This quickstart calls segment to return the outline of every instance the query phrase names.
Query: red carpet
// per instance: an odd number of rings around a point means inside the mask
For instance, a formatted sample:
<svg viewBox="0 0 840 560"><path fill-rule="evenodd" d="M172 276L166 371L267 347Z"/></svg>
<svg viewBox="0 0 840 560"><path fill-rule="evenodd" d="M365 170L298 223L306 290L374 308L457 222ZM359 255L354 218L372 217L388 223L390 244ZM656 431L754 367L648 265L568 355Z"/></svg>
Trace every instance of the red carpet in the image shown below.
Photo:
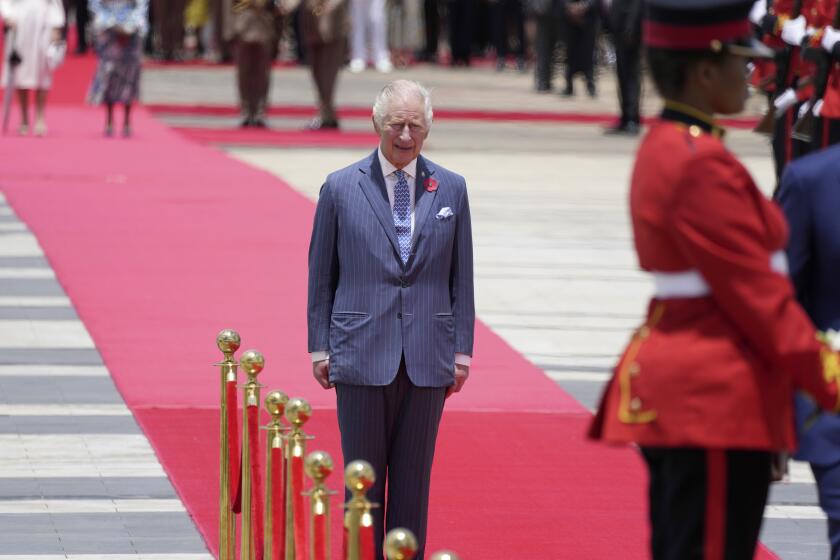
<svg viewBox="0 0 840 560"><path fill-rule="evenodd" d="M374 132L366 132L331 130L317 131L239 128L221 129L176 127L175 130L188 139L203 144L215 144L249 146L302 147L360 147L375 146L378 138Z"/></svg>
<svg viewBox="0 0 840 560"><path fill-rule="evenodd" d="M497 110L480 110L436 108L434 114L436 120L459 120L533 122L550 122L572 124L609 125L615 122L616 116L610 113L588 113L559 111L519 111ZM236 106L206 105L146 104L147 109L154 113L174 115L221 116L235 116L239 114L239 110ZM315 109L309 105L273 105L267 111L268 116L287 117L311 117ZM746 129L753 129L759 120L754 116L719 119L721 125L729 128ZM371 119L371 107L354 107L346 106L339 108L337 112L340 119L354 118ZM645 123L651 122L652 118L644 118Z"/></svg>
<svg viewBox="0 0 840 560"><path fill-rule="evenodd" d="M35 232L59 278L96 343L125 400L133 410L211 548L216 548L218 370L210 365L220 357L213 340L223 326L240 330L244 348L256 347L266 354L267 365L260 382L310 400L317 409L309 431L318 437L313 448L325 448L338 457L333 394L315 386L305 345L306 252L314 205L278 179L183 139L138 110L133 140L102 138L99 110L55 108L51 113L48 138L0 138L0 150L4 155L0 185L18 214ZM431 511L430 550L445 546L460 551L464 559L507 560L514 558L637 559L646 558L645 480L640 460L631 450L612 450L583 441L588 414L537 369L482 324L478 325L474 372L465 390L447 403L435 467ZM340 487L340 475L335 474L331 486ZM295 157L293 151L277 157Z"/></svg>

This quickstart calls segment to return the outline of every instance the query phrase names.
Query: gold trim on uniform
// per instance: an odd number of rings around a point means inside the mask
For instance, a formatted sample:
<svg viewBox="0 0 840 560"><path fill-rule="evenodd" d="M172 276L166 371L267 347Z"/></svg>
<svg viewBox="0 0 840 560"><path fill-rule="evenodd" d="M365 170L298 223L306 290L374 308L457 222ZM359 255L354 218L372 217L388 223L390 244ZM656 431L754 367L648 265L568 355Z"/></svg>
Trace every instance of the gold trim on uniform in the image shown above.
<svg viewBox="0 0 840 560"><path fill-rule="evenodd" d="M650 331L661 318L664 313L664 303L659 302L655 308L650 319L638 329L618 371L619 391L619 399L618 416L620 421L628 424L649 423L656 419L658 413L654 410L643 410L643 401L637 396L632 396L631 378L638 377L641 373L641 367L635 360L645 339L650 335Z"/></svg>

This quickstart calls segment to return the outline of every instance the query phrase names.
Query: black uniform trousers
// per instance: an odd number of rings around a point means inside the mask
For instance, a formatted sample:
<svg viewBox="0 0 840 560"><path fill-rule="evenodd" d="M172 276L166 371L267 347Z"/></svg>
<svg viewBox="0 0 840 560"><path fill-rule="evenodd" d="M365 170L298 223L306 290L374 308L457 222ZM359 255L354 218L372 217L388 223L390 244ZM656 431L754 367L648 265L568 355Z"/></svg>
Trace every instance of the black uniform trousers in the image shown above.
<svg viewBox="0 0 840 560"><path fill-rule="evenodd" d="M491 16L493 28L493 41L497 56L500 60L504 60L510 52L511 26L514 36L513 54L520 59L524 59L526 46L524 24L524 15L521 0L497 0L491 4Z"/></svg>
<svg viewBox="0 0 840 560"><path fill-rule="evenodd" d="M426 59L433 62L437 60L437 56L439 39L440 17L440 8L438 0L424 0L423 6L424 10L424 21L425 43L423 54Z"/></svg>
<svg viewBox="0 0 840 560"><path fill-rule="evenodd" d="M616 57L616 70L618 79L621 120L622 126L631 123L640 124L641 68L642 47L640 43L631 43L617 36L614 44Z"/></svg>
<svg viewBox="0 0 840 560"><path fill-rule="evenodd" d="M461 64L470 65L470 57L472 49L473 29L475 14L474 0L448 0L447 4L448 12L448 24L450 45L453 65Z"/></svg>
<svg viewBox="0 0 840 560"><path fill-rule="evenodd" d="M642 453L647 463L650 478L649 485L650 519L652 530L651 547L653 560L752 560L757 543L771 477L772 454L768 452L722 449L642 447Z"/></svg>
<svg viewBox="0 0 840 560"><path fill-rule="evenodd" d="M403 358L396 378L387 386L369 386L336 384L337 410L344 464L360 459L369 462L375 470L376 482L366 496L372 502L380 505L373 510L376 560L381 560L385 529L404 528L411 530L418 539L417 558L423 558L426 536L431 471L437 434L445 399L446 387L417 387L410 381ZM351 496L347 490L346 501Z"/></svg>
<svg viewBox="0 0 840 560"><path fill-rule="evenodd" d="M554 57L559 35L561 23L561 18L551 11L546 14L535 15L536 25L535 50L536 54L535 73L537 89L544 91L551 89L554 66Z"/></svg>

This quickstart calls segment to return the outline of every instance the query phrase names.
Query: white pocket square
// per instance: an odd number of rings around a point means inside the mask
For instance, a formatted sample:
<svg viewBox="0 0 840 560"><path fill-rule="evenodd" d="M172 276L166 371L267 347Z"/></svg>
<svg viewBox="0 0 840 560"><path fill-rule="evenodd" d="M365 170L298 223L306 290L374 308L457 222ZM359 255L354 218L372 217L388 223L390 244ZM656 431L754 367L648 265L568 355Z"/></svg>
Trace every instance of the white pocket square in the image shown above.
<svg viewBox="0 0 840 560"><path fill-rule="evenodd" d="M454 214L450 207L444 207L437 213L436 218L436 219L440 220L445 219L450 217Z"/></svg>

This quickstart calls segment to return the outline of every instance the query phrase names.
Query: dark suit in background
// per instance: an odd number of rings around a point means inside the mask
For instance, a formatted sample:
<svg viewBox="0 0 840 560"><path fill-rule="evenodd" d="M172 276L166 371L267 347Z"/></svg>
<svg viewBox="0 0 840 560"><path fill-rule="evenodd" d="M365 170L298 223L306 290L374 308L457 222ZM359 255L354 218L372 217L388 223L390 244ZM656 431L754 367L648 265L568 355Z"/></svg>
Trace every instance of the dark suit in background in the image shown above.
<svg viewBox="0 0 840 560"><path fill-rule="evenodd" d="M580 73L584 75L587 90L591 96L595 96L594 63L595 43L597 35L599 20L597 5L594 0L562 0L563 6L563 24L562 33L566 48L566 69L565 74L566 80L565 95L573 95L573 76Z"/></svg>
<svg viewBox="0 0 840 560"><path fill-rule="evenodd" d="M641 69L642 44L641 37L641 26L643 7L643 0L612 0L608 12L609 16L608 20L615 47L616 63L620 109L620 119L614 130L619 131L637 131L640 121Z"/></svg>
<svg viewBox="0 0 840 560"><path fill-rule="evenodd" d="M275 40L274 2L270 0L250 0L251 4L239 9L234 13L233 30L236 41L236 54L237 74L240 102L240 108L243 119L242 126L265 126L265 112L267 108L272 60L271 56L272 44Z"/></svg>
<svg viewBox="0 0 840 560"><path fill-rule="evenodd" d="M64 34L66 39L70 18L69 18L71 7L75 9L75 24L77 32L77 41L76 50L77 54L84 54L87 50L88 46L87 41L87 27L89 19L88 0L63 0L66 18L66 22Z"/></svg>
<svg viewBox="0 0 840 560"><path fill-rule="evenodd" d="M777 199L786 214L790 228L790 236L787 251L791 278L796 289L797 297L817 328L823 331L832 330L840 331L840 220L837 215L840 208L840 146L834 146L789 163L783 174ZM835 415L820 412L814 402L800 393L796 398L796 420L799 448L795 458L810 462L817 483L820 503L828 518L832 560L840 560L840 418Z"/></svg>
<svg viewBox="0 0 840 560"><path fill-rule="evenodd" d="M524 15L522 0L493 0L489 2L491 11L491 19L493 27L493 40L497 58L497 69L503 69L508 55L511 51L517 58L517 64L520 69L524 68L524 62L526 45L524 25ZM511 50L511 31L513 35L513 47Z"/></svg>
<svg viewBox="0 0 840 560"><path fill-rule="evenodd" d="M554 66L554 58L562 20L560 13L561 7L561 0L529 0L526 6L528 13L534 17L536 25L535 50L536 61L535 66L535 73L536 91L541 92L551 91Z"/></svg>
<svg viewBox="0 0 840 560"><path fill-rule="evenodd" d="M451 62L453 66L469 66L472 47L474 18L476 17L475 0L447 0L449 40L452 58Z"/></svg>

